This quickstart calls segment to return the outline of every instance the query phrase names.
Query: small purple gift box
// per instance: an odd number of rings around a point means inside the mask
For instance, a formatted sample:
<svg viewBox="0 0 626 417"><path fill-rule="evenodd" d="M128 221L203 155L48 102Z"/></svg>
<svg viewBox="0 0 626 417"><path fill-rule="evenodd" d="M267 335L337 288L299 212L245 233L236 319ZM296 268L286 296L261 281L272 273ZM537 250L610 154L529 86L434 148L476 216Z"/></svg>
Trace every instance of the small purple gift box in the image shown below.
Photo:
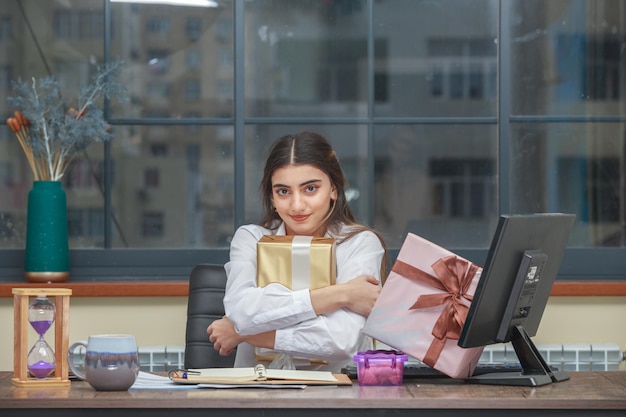
<svg viewBox="0 0 626 417"><path fill-rule="evenodd" d="M408 359L407 355L402 352L391 350L370 350L363 352L358 352L353 359L357 364L358 383L362 386L393 386L402 385L403 381L404 364Z"/></svg>

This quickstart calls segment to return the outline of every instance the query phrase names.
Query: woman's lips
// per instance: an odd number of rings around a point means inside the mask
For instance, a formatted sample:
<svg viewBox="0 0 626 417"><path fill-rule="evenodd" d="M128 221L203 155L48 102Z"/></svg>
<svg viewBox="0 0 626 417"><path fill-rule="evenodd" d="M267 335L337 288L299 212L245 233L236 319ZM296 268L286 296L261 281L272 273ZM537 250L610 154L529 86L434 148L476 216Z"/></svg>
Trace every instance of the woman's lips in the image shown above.
<svg viewBox="0 0 626 417"><path fill-rule="evenodd" d="M311 215L298 215L296 216L292 215L291 217L294 221L298 222L302 222L307 220L310 216Z"/></svg>

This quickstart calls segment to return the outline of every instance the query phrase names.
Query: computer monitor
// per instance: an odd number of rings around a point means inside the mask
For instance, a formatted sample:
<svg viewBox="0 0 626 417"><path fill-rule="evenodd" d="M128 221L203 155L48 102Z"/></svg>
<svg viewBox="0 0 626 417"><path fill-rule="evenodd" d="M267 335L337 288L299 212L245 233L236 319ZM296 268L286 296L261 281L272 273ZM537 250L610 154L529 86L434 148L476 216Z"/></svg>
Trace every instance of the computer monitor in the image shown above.
<svg viewBox="0 0 626 417"><path fill-rule="evenodd" d="M522 368L521 372L501 372L472 376L466 382L499 385L538 386L569 379L569 375L564 371L553 370L545 361L530 338L536 334L565 250L575 219L575 214L543 213L523 215L501 215L466 320L461 332L458 345L467 348L510 342L515 350Z"/></svg>

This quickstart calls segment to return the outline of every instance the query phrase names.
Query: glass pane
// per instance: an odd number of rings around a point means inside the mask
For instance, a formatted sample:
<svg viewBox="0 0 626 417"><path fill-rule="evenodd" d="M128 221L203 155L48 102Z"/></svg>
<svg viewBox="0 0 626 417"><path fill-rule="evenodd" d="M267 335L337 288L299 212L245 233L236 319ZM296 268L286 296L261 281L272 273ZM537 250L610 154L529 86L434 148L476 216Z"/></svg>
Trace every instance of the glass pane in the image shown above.
<svg viewBox="0 0 626 417"><path fill-rule="evenodd" d="M128 65L124 75L132 96L132 102L124 107L114 106L111 117L124 119L135 118L169 118L232 117L234 92L234 37L233 8L232 1L222 0L214 7L176 6L168 4L134 4L130 2L115 2L111 4L112 29L111 54L115 57L120 56Z"/></svg>
<svg viewBox="0 0 626 417"><path fill-rule="evenodd" d="M504 47L510 47L512 59L511 66L511 105L513 114L568 115L623 115L626 103L626 54L624 47L626 40L626 2L609 0L515 0L512 6L514 24L511 28L512 44Z"/></svg>
<svg viewBox="0 0 626 417"><path fill-rule="evenodd" d="M621 123L601 123L555 124L517 124L512 126L511 211L523 213L554 211L575 213L577 217L575 230L570 241L574 246L625 246L626 237L624 227L626 215L624 211L625 201L625 151L626 125Z"/></svg>
<svg viewBox="0 0 626 417"><path fill-rule="evenodd" d="M13 81L54 76L58 81L61 95L67 106L77 106L77 96L80 88L91 80L95 63L102 64L102 51L104 28L103 2L99 0L69 1L46 1L25 0L20 2L3 2L0 14L0 99L0 112L3 116L2 122L16 110L6 100L7 96L14 96ZM32 187L33 175L24 151L21 147L15 134L3 124L0 128L0 248L24 248L26 229L26 212L28 193ZM72 211L78 199L68 194L68 213ZM86 156L98 151L99 145L88 148ZM97 208L101 212L102 202L96 190ZM85 202L85 210L92 208L93 198ZM87 157L79 154L74 160L77 161ZM103 233L101 228L95 233Z"/></svg>
<svg viewBox="0 0 626 417"><path fill-rule="evenodd" d="M73 159L62 179L64 189L66 193L68 213L68 233L70 240L70 248L104 248L105 231L104 226L104 146L96 145L89 148L87 153L79 155Z"/></svg>
<svg viewBox="0 0 626 417"><path fill-rule="evenodd" d="M26 229L26 209L28 193L32 186L33 177L23 152L13 132L5 125L0 125L0 248L24 248Z"/></svg>
<svg viewBox="0 0 626 417"><path fill-rule="evenodd" d="M232 128L198 127L162 127L115 127L112 164L113 246L121 248L170 248L219 247L225 245L233 230L233 187ZM103 146L92 146L87 154L74 158L62 180L67 197L68 213L68 228L71 248L103 248L104 244L104 157ZM173 145L163 132L175 135L182 131L190 131L187 142ZM219 140L202 139L216 137L216 130L220 130ZM149 135L158 128L160 135Z"/></svg>
<svg viewBox="0 0 626 417"><path fill-rule="evenodd" d="M316 126L294 125L256 125L247 127L246 132L245 193L246 197L245 208L246 223L258 223L262 216L262 207L259 192L259 188L264 168L265 160L274 141L283 135L296 133L303 130L309 130L317 132L325 136L329 141L336 152L349 185L346 195L352 210L358 221L363 224L367 224L368 208L369 178L367 172L367 130L366 126L350 125L330 125Z"/></svg>
<svg viewBox="0 0 626 417"><path fill-rule="evenodd" d="M246 79L246 115L252 117L345 117L365 116L367 107L367 12L365 0L322 1L302 0L260 0L245 3L246 26L245 65Z"/></svg>
<svg viewBox="0 0 626 417"><path fill-rule="evenodd" d="M487 247L491 240L498 214L497 201L497 128L490 125L386 125L375 127L375 226L384 236L389 247L400 247L407 232L415 233L442 246L452 248Z"/></svg>
<svg viewBox="0 0 626 417"><path fill-rule="evenodd" d="M395 117L496 116L496 83L498 2L494 0L446 0L430 1L395 0L374 2L375 76L375 115L381 117Z"/></svg>
<svg viewBox="0 0 626 417"><path fill-rule="evenodd" d="M116 137L113 142L113 175L112 200L115 219L113 246L121 248L207 248L226 247L234 229L234 152L233 129L229 126L167 126L151 125L115 127Z"/></svg>

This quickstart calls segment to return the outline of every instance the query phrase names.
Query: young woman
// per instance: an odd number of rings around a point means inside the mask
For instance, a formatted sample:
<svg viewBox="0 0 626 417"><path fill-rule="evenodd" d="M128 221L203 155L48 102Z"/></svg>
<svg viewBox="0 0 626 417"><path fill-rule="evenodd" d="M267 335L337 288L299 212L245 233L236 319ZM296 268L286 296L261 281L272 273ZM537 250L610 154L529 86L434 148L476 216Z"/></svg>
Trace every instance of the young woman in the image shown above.
<svg viewBox="0 0 626 417"><path fill-rule="evenodd" d="M311 360L305 364L324 363L323 366L296 366L302 368L339 371L342 366L349 364L357 351L371 349L371 339L360 332L380 292L380 282L385 273L385 245L381 237L370 228L357 224L345 196L346 180L334 150L323 136L310 131L282 137L274 144L266 163L260 188L265 213L260 225L244 225L237 230L231 243L230 260L225 266L228 277L224 302L226 316L208 326L209 339L221 355L228 355L237 347L235 367L253 366L257 363L255 348L264 348ZM276 282L260 289L256 284L256 245L262 235L299 235L319 237L326 236L336 238L337 273L335 285L313 290L291 290Z"/></svg>

